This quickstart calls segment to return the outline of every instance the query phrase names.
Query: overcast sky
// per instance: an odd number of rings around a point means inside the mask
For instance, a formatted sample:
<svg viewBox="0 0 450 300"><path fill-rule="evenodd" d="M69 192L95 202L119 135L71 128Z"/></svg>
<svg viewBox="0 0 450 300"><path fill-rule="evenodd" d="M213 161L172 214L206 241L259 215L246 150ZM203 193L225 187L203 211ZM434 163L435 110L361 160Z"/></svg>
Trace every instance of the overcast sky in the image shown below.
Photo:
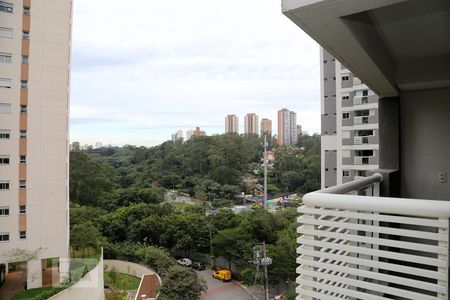
<svg viewBox="0 0 450 300"><path fill-rule="evenodd" d="M281 13L280 0L121 0L76 0L74 4L71 100L71 140L83 143L94 143L98 141L115 144L156 145L166 140L178 129L188 130L199 126L209 134L224 133L224 117L228 114L238 114L242 132L244 114L252 112L272 120L276 132L276 111L285 107L297 112L298 123L311 133L320 131L320 113L319 46Z"/></svg>

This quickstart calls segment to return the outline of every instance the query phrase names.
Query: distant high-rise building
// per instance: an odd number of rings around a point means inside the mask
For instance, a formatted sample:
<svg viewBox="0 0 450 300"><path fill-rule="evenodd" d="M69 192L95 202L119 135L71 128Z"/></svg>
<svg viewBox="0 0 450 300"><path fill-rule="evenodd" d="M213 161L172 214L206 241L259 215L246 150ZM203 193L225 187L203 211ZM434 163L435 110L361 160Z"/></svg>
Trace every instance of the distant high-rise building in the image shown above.
<svg viewBox="0 0 450 300"><path fill-rule="evenodd" d="M282 108L278 113L278 145L292 145L297 143L298 136L297 131L297 126L296 113L285 108Z"/></svg>
<svg viewBox="0 0 450 300"><path fill-rule="evenodd" d="M194 134L194 130L187 130L186 133L186 141L191 139Z"/></svg>
<svg viewBox="0 0 450 300"><path fill-rule="evenodd" d="M258 116L254 113L249 113L245 116L244 121L244 131L246 135L254 134L258 135L259 133L259 127Z"/></svg>
<svg viewBox="0 0 450 300"><path fill-rule="evenodd" d="M65 279L69 270L68 258L69 252L69 176L68 169L69 155L68 151L70 66L72 15L72 0L46 1L42 0L0 1L0 255L0 285L11 263L24 262L31 253L38 253L26 265L27 270L16 278L17 285L24 285L27 289L43 287L47 259L59 259L58 266L49 278ZM8 258L8 253L15 254Z"/></svg>
<svg viewBox="0 0 450 300"><path fill-rule="evenodd" d="M264 118L261 121L261 135L263 135L265 133L267 133L269 137L270 136L272 135L272 121L270 119Z"/></svg>
<svg viewBox="0 0 450 300"><path fill-rule="evenodd" d="M206 132L201 130L200 127L196 127L196 129L193 133L193 136L198 137L202 136L206 136Z"/></svg>
<svg viewBox="0 0 450 300"><path fill-rule="evenodd" d="M239 121L237 116L235 115L229 115L225 117L225 133L239 133Z"/></svg>
<svg viewBox="0 0 450 300"><path fill-rule="evenodd" d="M177 130L176 132L172 134L172 141L174 142L179 141L183 141L183 130Z"/></svg>

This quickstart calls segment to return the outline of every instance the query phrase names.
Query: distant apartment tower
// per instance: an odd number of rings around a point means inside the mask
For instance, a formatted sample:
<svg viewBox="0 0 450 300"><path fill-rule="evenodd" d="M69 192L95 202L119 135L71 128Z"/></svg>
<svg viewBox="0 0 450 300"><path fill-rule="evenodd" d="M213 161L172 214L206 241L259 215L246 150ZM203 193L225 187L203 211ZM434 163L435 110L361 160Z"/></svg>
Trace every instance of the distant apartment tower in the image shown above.
<svg viewBox="0 0 450 300"><path fill-rule="evenodd" d="M378 97L343 65L321 48L321 148L321 182L322 188L328 187L366 177L367 171L378 169L379 132L378 127Z"/></svg>
<svg viewBox="0 0 450 300"><path fill-rule="evenodd" d="M229 115L225 117L225 133L239 133L239 121L237 116L235 115Z"/></svg>
<svg viewBox="0 0 450 300"><path fill-rule="evenodd" d="M258 135L259 133L259 125L258 116L254 113L249 113L245 116L244 121L244 130L245 134L249 135L254 134Z"/></svg>
<svg viewBox="0 0 450 300"><path fill-rule="evenodd" d="M183 141L183 130L177 130L176 132L172 134L172 141L174 142L179 141Z"/></svg>
<svg viewBox="0 0 450 300"><path fill-rule="evenodd" d="M272 135L272 121L270 119L264 118L261 121L261 126L260 124L261 130L261 135L264 135L262 134L267 133L269 137L270 136Z"/></svg>
<svg viewBox="0 0 450 300"><path fill-rule="evenodd" d="M70 69L72 0L49 1L39 0L0 0L0 269L9 268L9 263L14 262L3 255L14 249L33 251L40 249L38 259L28 262L26 283L27 289L41 287L43 283L42 269L47 258L59 258L59 276L62 280L68 273L69 229L69 184L68 128Z"/></svg>
<svg viewBox="0 0 450 300"><path fill-rule="evenodd" d="M206 136L206 132L200 129L200 127L196 127L196 129L193 133L193 136L198 137L202 136Z"/></svg>
<svg viewBox="0 0 450 300"><path fill-rule="evenodd" d="M194 134L194 130L187 130L186 133L186 141L190 140Z"/></svg>
<svg viewBox="0 0 450 300"><path fill-rule="evenodd" d="M282 108L278 113L278 137L277 137L279 145L292 145L296 144L298 139L297 126L296 113L285 108Z"/></svg>

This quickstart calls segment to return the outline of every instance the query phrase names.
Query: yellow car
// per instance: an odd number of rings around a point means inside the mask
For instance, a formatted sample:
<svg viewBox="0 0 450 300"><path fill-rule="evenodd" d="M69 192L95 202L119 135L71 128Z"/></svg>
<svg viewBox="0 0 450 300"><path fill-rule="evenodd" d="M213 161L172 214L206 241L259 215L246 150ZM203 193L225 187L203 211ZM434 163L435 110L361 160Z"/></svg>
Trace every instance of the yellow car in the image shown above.
<svg viewBox="0 0 450 300"><path fill-rule="evenodd" d="M213 278L223 281L229 281L231 280L231 276L232 274L230 270L225 269L221 269L221 270L216 271L212 274Z"/></svg>

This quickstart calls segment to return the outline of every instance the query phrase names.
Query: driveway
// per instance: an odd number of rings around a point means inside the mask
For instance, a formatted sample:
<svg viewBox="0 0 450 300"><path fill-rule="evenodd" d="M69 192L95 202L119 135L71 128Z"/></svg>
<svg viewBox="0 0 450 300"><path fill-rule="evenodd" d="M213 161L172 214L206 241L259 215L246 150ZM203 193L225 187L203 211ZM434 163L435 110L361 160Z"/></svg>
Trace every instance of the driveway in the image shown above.
<svg viewBox="0 0 450 300"><path fill-rule="evenodd" d="M205 295L201 296L201 300L252 300L251 296L242 288L234 281L226 282L222 282L216 279L212 278L212 270L206 270L204 271L198 271L199 275L205 279L208 285L208 289Z"/></svg>

